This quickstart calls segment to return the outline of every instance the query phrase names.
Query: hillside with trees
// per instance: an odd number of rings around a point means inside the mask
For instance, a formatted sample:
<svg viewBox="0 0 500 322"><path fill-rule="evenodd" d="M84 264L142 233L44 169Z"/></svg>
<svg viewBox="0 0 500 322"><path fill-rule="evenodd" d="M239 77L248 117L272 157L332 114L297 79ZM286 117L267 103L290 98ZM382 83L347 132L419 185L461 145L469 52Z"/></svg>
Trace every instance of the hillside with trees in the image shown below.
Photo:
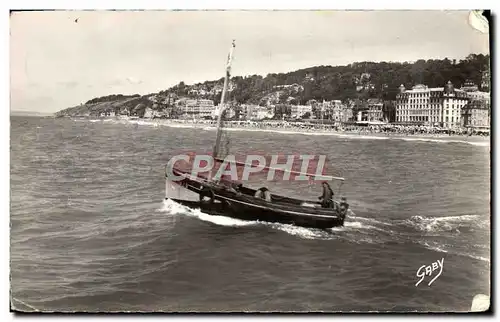
<svg viewBox="0 0 500 322"><path fill-rule="evenodd" d="M231 79L228 95L228 100L236 104L283 105L302 105L312 100L320 101L327 100L340 100L344 102L354 100L365 100L369 98L379 98L387 101L394 100L402 83L407 89L417 84L424 84L430 87L442 87L449 79L457 88L469 80L481 87L482 72L489 68L489 55L477 54L472 54L461 60L439 59L419 60L415 62L359 62L341 66L319 66L302 69L286 73L271 73L266 76L254 75L242 77L237 75ZM212 99L216 105L220 102L224 78L188 85L182 81L172 87L156 93L161 97L184 97ZM128 96L119 94L90 99L85 105L107 102L119 102L138 98L139 94ZM487 91L487 87L479 89Z"/></svg>
<svg viewBox="0 0 500 322"><path fill-rule="evenodd" d="M299 70L287 73L269 74L265 77L255 75L243 77L237 76L232 78L232 84L234 88L229 95L230 100L240 103L264 104L263 99L269 96L276 96L270 99L276 104L304 104L312 99L320 101L338 99L344 101L351 99L382 98L388 100L394 100L401 84L408 88L418 84L424 84L430 87L442 87L449 80L458 87L470 80L476 84L481 85L482 71L488 68L489 55L472 54L460 61L444 59L419 60L413 63L385 62L365 62L355 63L344 66L318 66ZM223 78L216 81L209 81L192 85L187 85L183 82L160 93L174 93L179 96L195 96L199 96L219 101L223 83ZM200 88L203 95L195 94Z"/></svg>
<svg viewBox="0 0 500 322"><path fill-rule="evenodd" d="M106 102L110 102L120 100L137 97L138 97L142 96L138 94L131 95L113 94L111 95L109 95L97 98L92 99L86 102L85 104L93 104Z"/></svg>

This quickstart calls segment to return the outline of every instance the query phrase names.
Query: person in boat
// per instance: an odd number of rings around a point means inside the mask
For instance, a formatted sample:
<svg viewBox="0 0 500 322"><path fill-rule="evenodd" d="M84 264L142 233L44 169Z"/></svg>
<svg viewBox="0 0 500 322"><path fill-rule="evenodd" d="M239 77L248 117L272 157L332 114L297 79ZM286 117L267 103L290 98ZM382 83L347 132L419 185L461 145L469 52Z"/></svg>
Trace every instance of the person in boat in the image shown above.
<svg viewBox="0 0 500 322"><path fill-rule="evenodd" d="M271 196L270 191L265 187L261 187L263 188L258 189L255 194L254 197L256 198L263 199L269 202L271 202Z"/></svg>
<svg viewBox="0 0 500 322"><path fill-rule="evenodd" d="M322 208L333 208L334 204L333 199L334 193L330 186L325 180L322 184L323 190L322 197L321 195L318 199L322 202L321 203Z"/></svg>
<svg viewBox="0 0 500 322"><path fill-rule="evenodd" d="M243 184L241 183L233 183L230 188L230 191L234 192L239 195L241 194L241 189L243 186Z"/></svg>
<svg viewBox="0 0 500 322"><path fill-rule="evenodd" d="M345 218L349 208L349 205L346 200L346 197L342 197L341 200L339 207L339 211L342 218Z"/></svg>
<svg viewBox="0 0 500 322"><path fill-rule="evenodd" d="M209 203L213 203L215 198L214 195L213 191L208 187L207 186L203 186L200 191L199 194L199 198L200 202ZM205 199L206 198L208 199Z"/></svg>

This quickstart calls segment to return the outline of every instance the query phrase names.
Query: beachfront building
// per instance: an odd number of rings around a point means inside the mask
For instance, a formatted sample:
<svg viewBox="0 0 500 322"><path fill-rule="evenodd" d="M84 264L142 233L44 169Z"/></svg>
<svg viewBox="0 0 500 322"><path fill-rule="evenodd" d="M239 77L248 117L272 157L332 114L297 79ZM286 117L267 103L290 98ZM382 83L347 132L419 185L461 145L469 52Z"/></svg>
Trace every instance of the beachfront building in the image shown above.
<svg viewBox="0 0 500 322"><path fill-rule="evenodd" d="M430 125L439 126L449 128L461 125L461 109L468 103L469 99L465 90L455 89L450 80L444 87L432 88L420 84L413 86L411 90L406 90L403 84L400 87L400 91L397 96L396 103L396 122L400 123Z"/></svg>
<svg viewBox="0 0 500 322"><path fill-rule="evenodd" d="M349 102L349 107L350 105L352 113L352 117L351 121L355 121L359 122L368 120L368 115L367 111L368 111L367 101L358 99Z"/></svg>
<svg viewBox="0 0 500 322"><path fill-rule="evenodd" d="M482 89L485 90L491 91L491 85L490 68L490 64L489 59L486 68L482 71L481 86Z"/></svg>
<svg viewBox="0 0 500 322"><path fill-rule="evenodd" d="M369 121L369 117L368 110L367 106L365 106L357 109L355 115L355 121L360 122L364 122Z"/></svg>
<svg viewBox="0 0 500 322"><path fill-rule="evenodd" d="M124 109L120 110L119 115L124 116L129 116L130 114L129 108L125 107Z"/></svg>
<svg viewBox="0 0 500 322"><path fill-rule="evenodd" d="M366 109L367 117L367 121L383 121L384 117L383 112L383 107L384 105L382 100L380 99L374 98L372 99L368 99L367 102L367 111Z"/></svg>
<svg viewBox="0 0 500 322"><path fill-rule="evenodd" d="M362 100L357 100L353 105L352 109L354 116L354 120L358 122L379 122L384 120L384 104L381 99L373 98L374 99ZM348 117L346 121L350 119Z"/></svg>
<svg viewBox="0 0 500 322"><path fill-rule="evenodd" d="M274 117L274 113L269 111L268 108L264 107L259 107L259 109L255 109L252 113L251 119L254 120L261 120L266 118L270 119L270 118Z"/></svg>
<svg viewBox="0 0 500 322"><path fill-rule="evenodd" d="M247 120L261 120L265 118L271 118L275 115L266 107L261 106L257 105L245 104L241 106L241 111L243 115L243 118Z"/></svg>
<svg viewBox="0 0 500 322"><path fill-rule="evenodd" d="M396 101L394 100L385 100L383 103L383 116L384 122L391 123L392 123L396 121Z"/></svg>
<svg viewBox="0 0 500 322"><path fill-rule="evenodd" d="M470 128L490 128L490 107L489 102L479 99L474 99L469 102L462 110L462 126Z"/></svg>
<svg viewBox="0 0 500 322"><path fill-rule="evenodd" d="M462 126L467 127L474 127L489 128L490 124L490 112L491 102L490 93L488 92L479 91L478 86L471 81L467 81L461 88L466 93L469 98L468 104L463 108L462 113Z"/></svg>
<svg viewBox="0 0 500 322"><path fill-rule="evenodd" d="M157 110L153 110L152 113L151 117L152 119L159 118L163 119L168 118L172 118L172 114L173 110L172 108L165 108L167 109Z"/></svg>
<svg viewBox="0 0 500 322"><path fill-rule="evenodd" d="M342 123L350 122L352 120L353 116L353 111L352 107L344 105L343 112L341 120Z"/></svg>
<svg viewBox="0 0 500 322"><path fill-rule="evenodd" d="M291 108L291 117L294 118L300 118L306 114L307 113L312 114L312 106L310 105L292 105Z"/></svg>
<svg viewBox="0 0 500 322"><path fill-rule="evenodd" d="M242 118L246 120L250 120L251 114L252 114L252 110L259 106L258 105L250 104L242 104L240 108L241 108L241 112Z"/></svg>
<svg viewBox="0 0 500 322"><path fill-rule="evenodd" d="M153 116L154 111L151 108L147 107L146 106L144 113L143 118L153 118L154 114Z"/></svg>
<svg viewBox="0 0 500 322"><path fill-rule="evenodd" d="M316 108L319 108L322 118L326 120L332 120L338 122L348 122L352 117L352 108L350 108L345 104L343 104L341 100L333 100L331 101L324 101Z"/></svg>
<svg viewBox="0 0 500 322"><path fill-rule="evenodd" d="M235 109L233 107L229 107L227 108L226 108L224 113L225 113L223 117L224 120L228 120L233 119L236 115ZM219 107L216 107L212 115L212 119L217 119L219 115Z"/></svg>
<svg viewBox="0 0 500 322"><path fill-rule="evenodd" d="M100 117L115 117L115 111L112 109L109 108L105 110L101 112L100 113Z"/></svg>
<svg viewBox="0 0 500 322"><path fill-rule="evenodd" d="M204 99L184 99L183 101L179 100L178 105L177 103L178 112L182 117L187 118L203 118L212 117L215 110L214 102L212 100Z"/></svg>
<svg viewBox="0 0 500 322"><path fill-rule="evenodd" d="M477 100L484 101L488 106L490 103L490 94L489 92L479 91L478 86L472 82L470 81L466 81L462 87L460 89L464 91L466 93L470 100Z"/></svg>

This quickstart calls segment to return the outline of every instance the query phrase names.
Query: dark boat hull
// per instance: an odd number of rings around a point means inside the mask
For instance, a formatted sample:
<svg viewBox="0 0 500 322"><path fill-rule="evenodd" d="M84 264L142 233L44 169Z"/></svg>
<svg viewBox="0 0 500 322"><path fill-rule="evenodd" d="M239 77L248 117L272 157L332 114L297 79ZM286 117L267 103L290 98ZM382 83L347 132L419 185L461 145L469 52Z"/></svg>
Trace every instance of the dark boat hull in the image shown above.
<svg viewBox="0 0 500 322"><path fill-rule="evenodd" d="M188 176L180 181L171 181L167 176L166 199L170 199L187 207L200 210L210 215L224 216L251 221L260 221L276 223L290 224L305 227L325 229L344 225L345 216L341 214L337 202L335 208L321 208L319 203L273 195L271 202L254 197L255 190L245 187L238 192L219 185L214 185L200 178ZM200 201L200 193L202 189L209 190L213 198L208 201ZM177 175L183 172L178 172Z"/></svg>
<svg viewBox="0 0 500 322"><path fill-rule="evenodd" d="M257 209L250 207L227 206L225 203L210 204L206 202L192 201L172 198L171 200L193 209L199 209L204 213L216 216L223 216L250 221L260 221L264 222L288 224L305 227L312 228L326 229L343 225L343 220L337 217L326 218L322 217L311 217L304 214L292 215L269 209Z"/></svg>

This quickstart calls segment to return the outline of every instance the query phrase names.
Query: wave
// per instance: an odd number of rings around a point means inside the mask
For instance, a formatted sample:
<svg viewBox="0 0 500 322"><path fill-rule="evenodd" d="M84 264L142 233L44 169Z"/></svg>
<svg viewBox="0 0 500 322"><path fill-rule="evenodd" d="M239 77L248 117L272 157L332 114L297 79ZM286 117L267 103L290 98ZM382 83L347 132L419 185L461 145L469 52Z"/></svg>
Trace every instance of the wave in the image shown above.
<svg viewBox="0 0 500 322"><path fill-rule="evenodd" d="M34 311L38 312L41 311L32 305L25 302L14 297L11 297L11 299ZM12 308L17 309L22 311L26 311L27 310L22 310L18 305L13 305L14 307Z"/></svg>
<svg viewBox="0 0 500 322"><path fill-rule="evenodd" d="M398 139L400 139L406 141L420 141L425 142L446 143L463 143L472 145L477 146L487 147L491 145L489 141L484 141L478 142L478 141L456 140L450 140L442 139L444 140L419 137L414 138L408 137L402 137ZM393 138L396 139L398 138Z"/></svg>
<svg viewBox="0 0 500 322"><path fill-rule="evenodd" d="M143 120L125 120L130 124L141 125L157 127L159 126L159 124L158 122Z"/></svg>
<svg viewBox="0 0 500 322"><path fill-rule="evenodd" d="M201 220L224 226L248 226L263 225L286 232L293 235L308 239L325 237L326 232L318 229L313 229L291 225L261 221L247 221L224 216L217 216L204 213L199 209L192 209L182 205L170 199L168 199L163 202L163 207L157 211L167 212L172 215L182 214L197 218Z"/></svg>
<svg viewBox="0 0 500 322"><path fill-rule="evenodd" d="M435 243L434 245L430 245L429 242L425 241L426 242L418 242L422 245L428 249L433 250L438 252L447 253L448 253L448 250L445 250L443 247L445 246L440 244Z"/></svg>
<svg viewBox="0 0 500 322"><path fill-rule="evenodd" d="M353 221L355 222L350 222L346 221L344 224L345 229L346 228L353 229L377 229L377 227L371 225L363 224L364 223Z"/></svg>
<svg viewBox="0 0 500 322"><path fill-rule="evenodd" d="M181 214L197 218L204 221L223 226L265 226L274 229L305 239L327 240L338 239L346 239L351 242L359 243L361 242L374 244L380 241L369 237L363 237L359 234L366 234L373 231L391 232L386 229L377 227L363 222L356 221L356 218L346 221L343 227L335 227L325 230L313 228L309 228L287 224L259 221L247 221L224 216L215 216L204 213L199 209L192 209L182 205L170 199L163 201L163 206L156 211L166 212L172 215L177 215ZM356 232L356 237L351 234Z"/></svg>
<svg viewBox="0 0 500 322"><path fill-rule="evenodd" d="M362 217L356 216L351 210L351 214L350 217L355 219L358 220L370 222L374 224L386 226L394 226L394 223L391 223L378 220L371 218Z"/></svg>
<svg viewBox="0 0 500 322"><path fill-rule="evenodd" d="M161 211L166 211L172 214L182 214L197 218L201 220L224 226L254 226L261 225L285 232L291 235L306 239L327 239L330 235L327 231L323 231L319 229L308 228L286 224L266 222L264 221L247 221L224 216L219 216L209 215L200 211L199 209L193 209L179 204L169 199L164 201L164 205Z"/></svg>
<svg viewBox="0 0 500 322"><path fill-rule="evenodd" d="M431 250L442 253L446 253L459 256L463 256L482 261L490 263L490 259L482 256L477 255L453 250L450 245L436 242L422 241L424 242L417 242L421 245L430 250Z"/></svg>
<svg viewBox="0 0 500 322"><path fill-rule="evenodd" d="M468 254L457 254L460 255L472 258L478 260L479 260L490 263L490 259L485 257L479 256Z"/></svg>
<svg viewBox="0 0 500 322"><path fill-rule="evenodd" d="M304 239L331 239L333 238L332 234L327 231L322 230L318 229L308 228L287 224L273 223L264 223L273 228Z"/></svg>
<svg viewBox="0 0 500 322"><path fill-rule="evenodd" d="M168 199L163 202L163 207L159 211L167 212L173 215L182 214L198 218L198 219L209 222L219 225L224 226L246 226L259 224L261 222L255 221L248 221L222 216L217 216L211 215L204 213L199 209L192 209L188 207L182 205L170 199Z"/></svg>
<svg viewBox="0 0 500 322"><path fill-rule="evenodd" d="M425 232L453 232L460 233L459 228L464 227L469 227L474 224L481 226L481 221L479 221L480 217L477 215L447 216L443 217L431 217L419 216L417 215L403 221L403 224L415 228L420 231Z"/></svg>

